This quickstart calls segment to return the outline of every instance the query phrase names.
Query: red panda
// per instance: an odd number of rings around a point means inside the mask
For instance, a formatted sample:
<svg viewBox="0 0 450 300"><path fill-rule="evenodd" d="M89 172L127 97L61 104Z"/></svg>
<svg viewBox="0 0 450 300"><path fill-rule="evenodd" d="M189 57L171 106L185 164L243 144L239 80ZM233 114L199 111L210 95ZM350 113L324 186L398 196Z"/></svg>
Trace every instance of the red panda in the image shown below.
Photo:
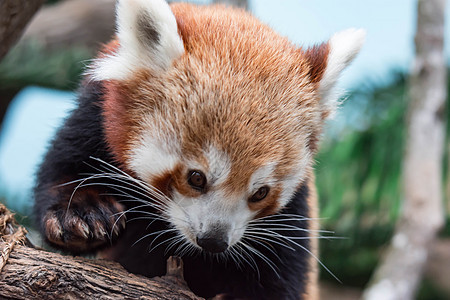
<svg viewBox="0 0 450 300"><path fill-rule="evenodd" d="M317 299L317 200L314 182L313 159L325 119L334 112L339 98L334 88L338 76L357 54L364 40L365 31L352 29L335 34L328 42L306 49L297 47L245 11L221 6L198 6L179 3L169 6L164 0L119 0L117 6L117 36L91 64L79 90L78 105L57 133L39 170L34 192L36 220L48 244L76 253L101 251L102 256L119 262L131 272L151 277L164 275L166 259L172 255L181 256L185 266L185 278L192 291L204 298L220 294L241 299Z"/></svg>

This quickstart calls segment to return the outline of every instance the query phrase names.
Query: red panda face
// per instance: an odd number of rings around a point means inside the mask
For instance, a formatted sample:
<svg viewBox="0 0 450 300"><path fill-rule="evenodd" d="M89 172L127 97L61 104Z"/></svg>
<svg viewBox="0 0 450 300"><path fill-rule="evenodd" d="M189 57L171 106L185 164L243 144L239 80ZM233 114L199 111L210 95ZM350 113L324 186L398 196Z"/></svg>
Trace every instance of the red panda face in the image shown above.
<svg viewBox="0 0 450 300"><path fill-rule="evenodd" d="M356 54L363 40L363 32L352 30L337 34L329 42L305 51L296 47L245 12L221 7L199 7L183 4L172 5L172 11L163 1L123 0L118 4L118 33L119 45L94 64L90 73L95 80L103 80L105 88L104 116L107 140L113 153L121 165L158 192L157 200L162 212L187 241L210 252L221 252L239 242L250 220L274 214L286 206L310 170L324 118L332 112L337 99L332 91L337 76Z"/></svg>
<svg viewBox="0 0 450 300"><path fill-rule="evenodd" d="M135 175L160 191L171 200L163 200L167 205L166 215L179 230L195 244L198 238L213 232L221 234L227 245L232 245L240 239L247 224L250 220L277 212L288 202L310 168L313 151L308 142L313 124L295 111L303 111L306 115L310 109L301 110L295 102L274 98L279 92L274 90L272 95L267 95L268 91L262 92L262 86L255 91L250 88L231 89L218 94L210 90L209 80L220 80L225 74L215 75L213 70L203 73L208 82L201 84L201 79L196 79L193 87L184 73L177 70L175 74L163 75L170 77L171 83L166 83L162 89L158 82L168 82L168 78L133 81L121 86L122 92L128 98L120 100L128 105L123 111L131 114L126 119L134 121L121 124L127 139L117 156L128 170L132 171Z"/></svg>

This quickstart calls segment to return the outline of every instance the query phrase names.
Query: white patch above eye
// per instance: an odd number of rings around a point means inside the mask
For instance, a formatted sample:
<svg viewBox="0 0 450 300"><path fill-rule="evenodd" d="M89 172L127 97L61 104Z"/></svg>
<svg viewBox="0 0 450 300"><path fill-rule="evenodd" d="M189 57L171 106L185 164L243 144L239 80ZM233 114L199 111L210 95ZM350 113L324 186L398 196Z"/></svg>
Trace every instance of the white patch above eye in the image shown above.
<svg viewBox="0 0 450 300"><path fill-rule="evenodd" d="M109 80L113 79L122 80L130 76L137 70L143 68L147 68L156 71L166 70L172 63L172 61L181 56L184 52L183 42L178 34L178 29L176 19L166 1L162 0L119 0L116 7L116 18L117 36L120 44L119 48L115 54L111 55L95 60L87 73L91 75L94 80Z"/></svg>
<svg viewBox="0 0 450 300"><path fill-rule="evenodd" d="M180 160L178 153L179 148L174 140L168 144L168 141L148 134L141 137L136 146L131 151L130 158L128 162L130 169L134 171L138 176L140 178L144 180L150 180L155 177L164 174L165 172L173 170L176 165Z"/></svg>
<svg viewBox="0 0 450 300"><path fill-rule="evenodd" d="M323 76L320 82L320 90L322 102L332 113L338 104L340 94L334 88L337 81L341 73L354 59L360 50L364 42L366 34L365 30L352 28L337 33L330 38L329 43L329 51L326 68Z"/></svg>
<svg viewBox="0 0 450 300"><path fill-rule="evenodd" d="M209 175L213 184L218 185L226 181L231 169L231 161L228 155L224 152L211 145L203 152L208 162L209 168Z"/></svg>
<svg viewBox="0 0 450 300"><path fill-rule="evenodd" d="M275 170L276 166L276 163L269 163L257 169L252 175L249 182L249 193L252 193L259 188L265 185L271 186L275 184L275 178L273 178L273 174Z"/></svg>
<svg viewBox="0 0 450 300"><path fill-rule="evenodd" d="M231 161L229 157L226 153L211 145L208 145L202 153L206 159L208 166L207 170L201 163L194 160L188 160L186 163L189 169L195 170L199 170L205 173L206 176L209 183L216 186L226 181L231 169Z"/></svg>

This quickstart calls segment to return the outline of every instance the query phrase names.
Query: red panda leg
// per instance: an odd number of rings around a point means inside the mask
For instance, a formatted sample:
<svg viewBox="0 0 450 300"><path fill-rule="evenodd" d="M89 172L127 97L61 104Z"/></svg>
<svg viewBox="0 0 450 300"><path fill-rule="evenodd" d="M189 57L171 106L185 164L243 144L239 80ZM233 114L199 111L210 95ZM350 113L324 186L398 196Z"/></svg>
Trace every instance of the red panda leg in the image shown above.
<svg viewBox="0 0 450 300"><path fill-rule="evenodd" d="M65 199L57 202L48 209L43 217L43 232L47 241L51 244L59 248L63 248L73 252L88 252L103 246L107 246L118 237L119 233L125 228L125 217L123 213L124 207L119 203L113 197L102 194L102 191L92 188L82 188L73 193L73 189L69 188L65 188L58 192L59 199Z"/></svg>

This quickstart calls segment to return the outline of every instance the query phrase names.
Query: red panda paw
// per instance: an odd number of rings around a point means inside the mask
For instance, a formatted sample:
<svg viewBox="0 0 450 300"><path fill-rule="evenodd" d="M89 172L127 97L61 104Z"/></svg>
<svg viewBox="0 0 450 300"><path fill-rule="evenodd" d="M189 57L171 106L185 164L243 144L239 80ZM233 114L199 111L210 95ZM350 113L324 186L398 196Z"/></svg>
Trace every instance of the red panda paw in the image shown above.
<svg viewBox="0 0 450 300"><path fill-rule="evenodd" d="M92 199L90 193L84 193L84 197L77 197L76 201L72 201L69 206L65 202L65 205L58 204L52 207L48 211L44 217L43 223L45 235L48 242L53 245L76 253L81 252L88 252L109 244L113 242L125 228L126 220L123 206L112 197L96 195L96 199ZM85 201L79 201L84 198Z"/></svg>

